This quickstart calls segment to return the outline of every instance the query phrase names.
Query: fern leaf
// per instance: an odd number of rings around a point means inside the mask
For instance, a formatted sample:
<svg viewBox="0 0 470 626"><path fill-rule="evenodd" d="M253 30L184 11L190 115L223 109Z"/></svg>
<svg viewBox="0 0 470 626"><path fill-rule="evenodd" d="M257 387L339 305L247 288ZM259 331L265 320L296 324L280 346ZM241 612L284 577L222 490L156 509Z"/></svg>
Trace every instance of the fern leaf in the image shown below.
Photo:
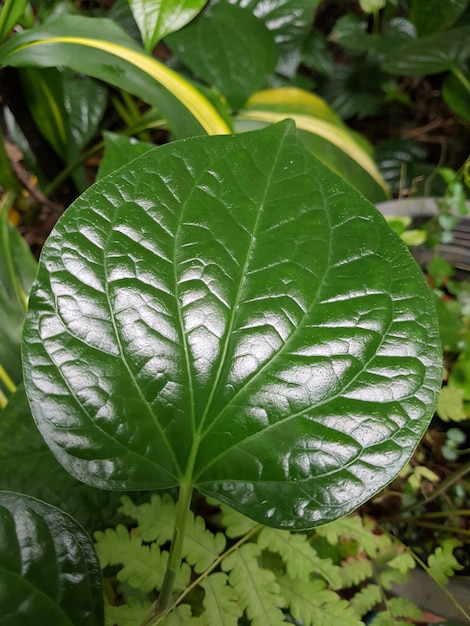
<svg viewBox="0 0 470 626"><path fill-rule="evenodd" d="M370 626L409 626L409 622L399 621L395 620L395 619L388 611L384 611L377 614L370 622Z"/></svg>
<svg viewBox="0 0 470 626"><path fill-rule="evenodd" d="M176 505L172 497L167 492L161 495L157 494L152 494L150 502L139 505L135 505L129 496L125 496L121 499L122 505L118 511L136 520L138 524L137 531L144 541L149 542L157 541L158 545L162 545L172 539L176 513Z"/></svg>
<svg viewBox="0 0 470 626"><path fill-rule="evenodd" d="M334 545L338 543L341 537L349 537L354 538L368 555L373 558L375 556L380 544L380 540L379 536L375 535L372 530L365 527L361 519L358 515L345 517L319 527L316 530L317 535L325 537L330 544Z"/></svg>
<svg viewBox="0 0 470 626"><path fill-rule="evenodd" d="M159 622L159 626L203 626L200 618L192 615L191 607L187 604L184 604L177 606L175 610L168 614L165 619Z"/></svg>
<svg viewBox="0 0 470 626"><path fill-rule="evenodd" d="M305 626L343 626L364 626L358 615L348 606L347 600L341 600L335 592L325 588L325 582L317 579L309 581L295 580L287 576L284 576L278 580L289 611L293 618L299 621Z"/></svg>
<svg viewBox="0 0 470 626"><path fill-rule="evenodd" d="M204 626L237 626L238 620L242 615L243 611L239 605L237 596L234 589L228 584L228 578L226 574L219 572L209 576L202 581L201 585L205 592L203 603L204 610L201 615L201 620Z"/></svg>
<svg viewBox="0 0 470 626"><path fill-rule="evenodd" d="M372 563L369 559L363 558L361 559L357 559L342 563L340 570L341 584L341 588L348 588L357 585L373 576L373 568Z"/></svg>
<svg viewBox="0 0 470 626"><path fill-rule="evenodd" d="M117 573L117 578L122 581L127 581L132 587L137 588L146 593L155 589L160 589L165 572L168 556L168 552L161 552L157 544L143 545L141 537L135 535L122 525L118 525L116 530L108 529L104 532L95 532L96 550L102 567L109 565L122 565L122 569ZM188 565L183 563L176 577L175 584L175 590L182 590L189 584L190 574L190 569Z"/></svg>
<svg viewBox="0 0 470 626"><path fill-rule="evenodd" d="M371 610L382 601L381 587L376 584L369 584L355 594L351 600L351 606L356 613L360 616L363 616Z"/></svg>
<svg viewBox="0 0 470 626"><path fill-rule="evenodd" d="M387 600L387 609L394 618L400 617L410 619L417 621L422 621L423 617L421 611L416 604L407 598L399 597L394 597Z"/></svg>
<svg viewBox="0 0 470 626"><path fill-rule="evenodd" d="M253 626L278 626L285 623L283 614L279 607L285 602L279 593L279 586L272 571L264 569L259 566L258 558L262 550L253 542L242 546L237 550L226 557L222 562L222 568L229 573L229 581L237 593L241 607L245 611Z"/></svg>
<svg viewBox="0 0 470 626"><path fill-rule="evenodd" d="M403 584L409 580L409 572L403 573L397 569L391 568L387 568L380 572L378 579L381 586L386 590L391 590L393 585L398 585Z"/></svg>
<svg viewBox="0 0 470 626"><path fill-rule="evenodd" d="M222 513L222 523L226 529L226 535L231 538L241 537L251 531L257 524L257 523L228 506L224 504L220 504L220 508Z"/></svg>
<svg viewBox="0 0 470 626"><path fill-rule="evenodd" d="M461 542L453 538L443 540L440 547L439 545L435 550L428 558L429 573L435 581L442 585L447 585L449 576L452 576L456 571L461 570L463 566L459 564L452 551L457 547L461 546Z"/></svg>
<svg viewBox="0 0 470 626"><path fill-rule="evenodd" d="M206 529L204 520L200 516L196 516L190 511L186 521L185 534L182 551L183 557L193 566L196 573L200 573L210 566L213 562L224 550L226 543L225 537L223 533L219 533L215 534Z"/></svg>
<svg viewBox="0 0 470 626"><path fill-rule="evenodd" d="M282 558L285 564L287 573L290 578L308 581L312 573L319 574L334 588L338 588L341 584L341 580L339 572L340 568L337 566L328 558L323 559L319 557L314 549L310 544L305 534L294 534L288 531L264 527L259 534L257 543L262 549L266 549L278 553Z"/></svg>
<svg viewBox="0 0 470 626"><path fill-rule="evenodd" d="M140 626L149 613L151 606L151 602L142 602L136 598L132 597L129 597L126 604L119 606L111 606L105 608L105 626Z"/></svg>
<svg viewBox="0 0 470 626"><path fill-rule="evenodd" d="M396 556L387 563L387 566L394 568L404 574L416 567L416 563L412 555L408 552L405 552Z"/></svg>

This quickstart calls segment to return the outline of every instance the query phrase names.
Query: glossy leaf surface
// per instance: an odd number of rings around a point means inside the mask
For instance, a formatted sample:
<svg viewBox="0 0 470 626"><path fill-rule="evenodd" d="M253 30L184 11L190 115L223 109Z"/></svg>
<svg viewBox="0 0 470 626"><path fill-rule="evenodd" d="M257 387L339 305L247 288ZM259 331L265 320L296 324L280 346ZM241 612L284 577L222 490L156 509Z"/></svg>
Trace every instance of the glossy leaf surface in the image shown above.
<svg viewBox="0 0 470 626"><path fill-rule="evenodd" d="M66 211L45 245L24 331L24 370L29 402L40 431L61 463L76 477L95 486L113 489L157 489L188 483L258 520L274 526L308 528L348 513L393 479L411 455L432 414L441 379L441 363L437 325L430 295L421 273L404 246L372 205L310 155L301 143L292 123L282 123L260 131L233 136L193 138L152 150L92 186Z"/></svg>
<svg viewBox="0 0 470 626"><path fill-rule="evenodd" d="M294 120L305 145L313 155L348 182L353 185L371 201L376 202L384 200L388 195L388 188L377 168L372 157L372 149L363 138L354 133L347 127L322 98L298 88L280 88L254 93L236 119L236 129L241 130L253 130L264 125L281 121L287 117Z"/></svg>
<svg viewBox="0 0 470 626"><path fill-rule="evenodd" d="M205 11L185 28L167 38L166 42L179 60L210 85L217 87L234 109L239 109L253 92L263 86L267 77L274 71L278 57L278 51L272 35L261 21L246 9L223 2L216 4Z"/></svg>
<svg viewBox="0 0 470 626"><path fill-rule="evenodd" d="M227 2L250 10L256 17L260 19L274 36L277 45L284 51L289 51L298 48L310 29L320 0L218 0L223 3Z"/></svg>
<svg viewBox="0 0 470 626"><path fill-rule="evenodd" d="M35 624L53 624L57 626L101 626L104 622L100 567L90 539L79 525L69 516L58 509L36 499L12 492L1 491L0 496L0 603L1 609L0 624L5 625L21 624L27 626Z"/></svg>
<svg viewBox="0 0 470 626"><path fill-rule="evenodd" d="M58 58L63 66L99 79L132 93L160 110L166 117L175 136L182 137L206 133L229 133L229 127L209 101L194 87L180 76L147 54L123 31L114 23L106 19L71 16L59 16L38 27L17 34L0 47L0 64L18 67L56 67Z"/></svg>
<svg viewBox="0 0 470 626"><path fill-rule="evenodd" d="M171 33L176 31L184 26L198 14L205 4L205 0L129 0L129 4L131 8L134 18L139 28L145 48L149 53L162 38Z"/></svg>
<svg viewBox="0 0 470 626"><path fill-rule="evenodd" d="M441 32L414 40L399 46L396 50L392 51L383 64L386 71L407 76L434 74L450 70L455 67L459 69L463 62L470 57L470 26L464 26Z"/></svg>

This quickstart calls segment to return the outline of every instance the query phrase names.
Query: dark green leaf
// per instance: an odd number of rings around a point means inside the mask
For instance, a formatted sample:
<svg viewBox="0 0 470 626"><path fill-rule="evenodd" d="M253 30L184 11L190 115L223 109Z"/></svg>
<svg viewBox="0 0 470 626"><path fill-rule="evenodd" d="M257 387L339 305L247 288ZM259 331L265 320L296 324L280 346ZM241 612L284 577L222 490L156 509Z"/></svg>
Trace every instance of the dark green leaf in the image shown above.
<svg viewBox="0 0 470 626"><path fill-rule="evenodd" d="M326 39L322 33L318 31L312 31L312 32L303 44L302 51L302 63L308 67L313 69L325 75L331 75L333 68L333 56L332 51L328 49Z"/></svg>
<svg viewBox="0 0 470 626"><path fill-rule="evenodd" d="M468 89L466 88L455 74L449 72L444 81L442 87L442 94L449 107L461 117L470 122L470 94Z"/></svg>
<svg viewBox="0 0 470 626"><path fill-rule="evenodd" d="M64 105L67 117L68 138L66 156L68 162L72 161L78 156L80 151L92 138L97 131L100 122L107 106L108 92L107 88L98 82L85 76L73 73L63 72Z"/></svg>
<svg viewBox="0 0 470 626"><path fill-rule="evenodd" d="M447 31L438 33L417 39L402 45L388 55L382 65L387 72L408 76L422 75L439 73L460 67L470 56L470 26L464 26Z"/></svg>
<svg viewBox="0 0 470 626"><path fill-rule="evenodd" d="M64 102L64 97L62 75L58 69L52 67L48 68L22 68L20 73L25 99L32 116L39 130L53 148L57 154L65 160L68 140L68 128L67 117Z"/></svg>
<svg viewBox="0 0 470 626"><path fill-rule="evenodd" d="M0 626L31 626L50 624L57 626L101 626L104 622L100 567L91 540L75 520L58 509L38 500L17 493L0 491Z"/></svg>
<svg viewBox="0 0 470 626"><path fill-rule="evenodd" d="M454 24L469 4L468 0L447 0L444 2L441 0L412 0L409 16L416 27L417 31L420 36L432 34L445 29Z"/></svg>
<svg viewBox="0 0 470 626"><path fill-rule="evenodd" d="M284 52L298 49L311 28L316 10L321 0L218 0L222 2L227 2L250 10L256 17L260 19L274 36L276 43Z"/></svg>
<svg viewBox="0 0 470 626"><path fill-rule="evenodd" d="M79 482L64 470L47 446L32 418L23 385L19 385L16 393L11 396L6 407L0 414L0 490L20 492L39 499L58 507L69 514L91 533L97 529L104 528L116 519L116 514L120 501L120 494L107 491L102 491Z"/></svg>
<svg viewBox="0 0 470 626"><path fill-rule="evenodd" d="M181 31L166 38L166 42L179 60L207 83L218 88L234 109L239 109L253 92L264 85L269 74L273 73L278 57L278 51L271 34L260 20L246 9L223 2L212 6Z"/></svg>
<svg viewBox="0 0 470 626"><path fill-rule="evenodd" d="M201 137L171 143L143 155L91 187L67 211L44 246L39 274L32 293L24 335L24 362L26 386L34 418L52 451L71 474L86 482L111 489L158 489L188 483L268 525L303 529L345 515L394 478L412 454L433 413L442 373L437 323L429 289L404 244L391 231L378 211L353 189L313 158L301 143L291 122L233 136Z"/></svg>
<svg viewBox="0 0 470 626"><path fill-rule="evenodd" d="M129 0L129 4L131 8L134 18L139 28L145 48L148 52L152 52L156 44L167 35L178 30L184 26L198 14L205 4L205 0Z"/></svg>
<svg viewBox="0 0 470 626"><path fill-rule="evenodd" d="M99 179L116 170L133 159L156 147L152 144L141 142L134 138L105 131L103 134L105 147L104 155L100 162L97 179Z"/></svg>
<svg viewBox="0 0 470 626"><path fill-rule="evenodd" d="M348 13L337 20L329 38L333 42L349 50L358 51L366 51L369 45L370 35L367 34L367 23L356 15Z"/></svg>

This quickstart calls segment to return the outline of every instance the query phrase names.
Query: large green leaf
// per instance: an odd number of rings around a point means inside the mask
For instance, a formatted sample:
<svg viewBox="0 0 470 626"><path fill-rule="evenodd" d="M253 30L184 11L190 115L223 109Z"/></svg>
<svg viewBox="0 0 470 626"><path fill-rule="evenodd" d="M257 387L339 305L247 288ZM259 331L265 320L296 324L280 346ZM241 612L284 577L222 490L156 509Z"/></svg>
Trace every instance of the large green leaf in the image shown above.
<svg viewBox="0 0 470 626"><path fill-rule="evenodd" d="M434 74L450 70L455 68L459 69L470 56L470 25L456 28L417 39L404 44L390 52L383 64L384 69L389 72L408 76Z"/></svg>
<svg viewBox="0 0 470 626"><path fill-rule="evenodd" d="M176 31L184 26L199 13L205 4L205 0L128 0L135 20L139 28L145 48L149 53L162 38L171 33Z"/></svg>
<svg viewBox="0 0 470 626"><path fill-rule="evenodd" d="M410 11L410 19L414 24L419 35L428 35L446 28L453 25L464 11L469 4L468 0L447 0L443 3L442 0L412 0Z"/></svg>
<svg viewBox="0 0 470 626"><path fill-rule="evenodd" d="M430 294L422 275L403 243L393 234L378 211L359 194L310 155L298 137L291 121L254 132L231 136L192 138L152 150L96 183L68 209L45 244L25 326L23 352L26 388L35 421L55 455L74 476L95 486L113 489L153 489L192 485L260 521L275 526L305 529L348 513L393 479L410 457L432 414L441 380L441 362L437 324Z"/></svg>
<svg viewBox="0 0 470 626"><path fill-rule="evenodd" d="M379 202L388 197L388 188L377 168L372 157L372 149L363 138L352 132L333 111L324 100L314 94L295 88L279 88L258 92L251 97L236 119L236 129L241 130L253 130L269 123L278 122L288 117L294 120L304 143L311 152L327 166L359 190L372 202Z"/></svg>
<svg viewBox="0 0 470 626"><path fill-rule="evenodd" d="M193 86L177 74L147 54L113 22L105 19L64 15L53 19L39 27L17 34L0 47L0 64L21 67L56 67L59 61L61 65L104 81L132 93L153 105L165 115L175 136L181 137L206 133L226 133L230 130L213 105Z"/></svg>
<svg viewBox="0 0 470 626"><path fill-rule="evenodd" d="M190 24L180 31L166 38L166 42L179 60L209 84L218 88L234 109L239 109L253 92L264 85L268 76L274 71L278 57L278 51L271 34L261 21L246 9L223 2L210 7Z"/></svg>
<svg viewBox="0 0 470 626"><path fill-rule="evenodd" d="M56 626L101 626L104 622L100 567L91 540L77 523L69 516L58 509L33 498L12 492L2 491L0 495L0 626L52 624Z"/></svg>

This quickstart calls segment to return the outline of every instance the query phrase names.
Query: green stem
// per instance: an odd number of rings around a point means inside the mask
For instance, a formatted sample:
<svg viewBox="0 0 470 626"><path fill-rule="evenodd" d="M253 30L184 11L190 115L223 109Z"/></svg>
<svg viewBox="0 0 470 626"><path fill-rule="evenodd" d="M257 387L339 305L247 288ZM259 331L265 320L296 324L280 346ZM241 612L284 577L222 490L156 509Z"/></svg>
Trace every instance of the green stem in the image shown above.
<svg viewBox="0 0 470 626"><path fill-rule="evenodd" d="M470 96L470 81L463 71L458 67L455 67L451 70L456 77L469 94Z"/></svg>
<svg viewBox="0 0 470 626"><path fill-rule="evenodd" d="M182 483L180 487L176 511L175 524L167 566L163 582L156 609L157 615L166 613L171 603L171 594L176 576L181 566L183 541L187 515L190 507L193 489L190 484Z"/></svg>

